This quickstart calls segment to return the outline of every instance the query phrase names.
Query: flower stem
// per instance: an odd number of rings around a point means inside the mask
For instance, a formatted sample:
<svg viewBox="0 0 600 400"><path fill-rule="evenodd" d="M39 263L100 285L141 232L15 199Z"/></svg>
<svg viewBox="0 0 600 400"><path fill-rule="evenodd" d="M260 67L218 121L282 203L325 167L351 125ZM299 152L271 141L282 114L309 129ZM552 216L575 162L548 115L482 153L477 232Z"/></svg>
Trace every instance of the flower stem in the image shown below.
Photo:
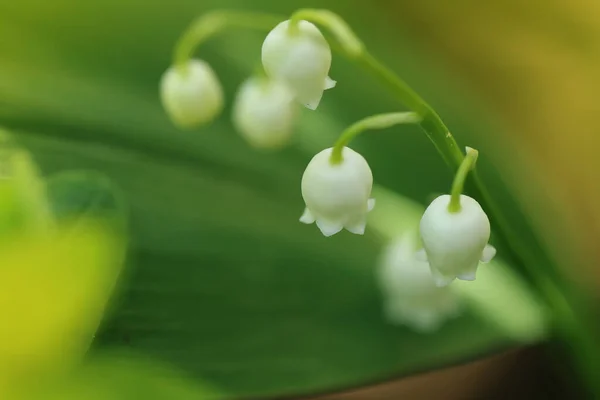
<svg viewBox="0 0 600 400"><path fill-rule="evenodd" d="M522 244L518 239L517 233L496 204L475 169L471 174L475 195L480 201L496 228L497 238L510 252L513 258L525 271L540 295L552 309L554 320L554 333L564 341L578 367L580 375L596 398L600 398L600 381L594 377L595 371L600 370L600 346L594 338L597 328L585 311L586 305L578 300L578 295L566 288L567 281L559 275L558 269L544 251L537 254L543 256L538 258L531 248ZM419 96L392 72L367 53L357 61L360 65L378 79L396 95L400 102L421 115L423 119L420 125L450 168L455 171L461 166L464 157L452 135L435 111ZM544 265L546 270L539 270L538 265ZM566 283L562 288L558 282Z"/></svg>
<svg viewBox="0 0 600 400"><path fill-rule="evenodd" d="M301 20L305 20L325 26L334 36L347 55L358 57L364 52L364 46L361 40L353 32L345 21L338 15L326 9L300 9L293 13L290 19L289 29L292 33L297 31L298 24Z"/></svg>
<svg viewBox="0 0 600 400"><path fill-rule="evenodd" d="M567 281L560 274L553 261L542 251L535 251L519 242L517 233L498 207L477 173L474 169L471 176L476 196L487 211L496 227L497 237L511 254L513 259L522 267L538 291L553 311L555 334L562 339L571 351L572 356L579 368L580 375L596 398L600 398L600 382L596 375L600 368L600 345L595 338L597 328L588 314L586 307L575 291L567 287ZM422 117L420 125L449 167L456 172L463 163L464 156L455 140L437 113L415 92L390 69L366 51L363 46L353 48L352 43L362 43L340 17L326 10L300 10L293 16L317 23L330 30L339 42L343 54L349 59L358 63L363 69L381 82L400 102ZM543 265L545 269L540 269L537 265ZM564 282L561 288L560 282Z"/></svg>
<svg viewBox="0 0 600 400"><path fill-rule="evenodd" d="M447 164L453 168L457 168L461 164L464 157L458 145L449 130L435 111L411 88L390 69L381 63L366 50L357 61L360 66L377 79L390 90L400 102L423 117L420 125L426 134Z"/></svg>
<svg viewBox="0 0 600 400"><path fill-rule="evenodd" d="M585 306L574 291L561 286L558 282L567 282L559 276L553 261L542 251L534 251L517 239L518 235L495 202L475 169L470 174L474 192L496 227L497 239L502 242L518 264L522 266L535 287L553 311L555 333L566 343L579 367L581 375L596 398L600 398L600 382L595 375L600 369L600 346L595 339L596 327L585 311ZM342 54L359 65L392 92L399 102L409 108L420 120L419 124L449 167L455 172L459 170L465 158L457 143L435 110L390 69L369 53L363 43L341 17L329 10L313 9L300 9L291 16L290 30L297 28L299 21L306 20L322 26L330 32L339 44ZM217 33L229 27L237 27L264 30L269 30L285 19L283 16L262 13L218 10L200 16L186 31L177 43L174 54L174 64L185 74L188 60L199 45ZM348 128L335 145L343 149L342 139L348 141L369 127L348 133L356 124ZM540 269L537 265L543 265L545 269ZM333 162L337 161L332 154Z"/></svg>
<svg viewBox="0 0 600 400"><path fill-rule="evenodd" d="M460 197L463 191L466 178L470 170L474 168L478 155L478 151L467 146L466 153L466 157L464 158L457 171L452 185L450 202L448 206L448 211L451 213L456 213L461 210Z"/></svg>
<svg viewBox="0 0 600 400"><path fill-rule="evenodd" d="M422 120L419 115L413 112L395 112L370 116L356 122L344 130L334 145L330 158L330 164L338 164L342 162L342 152L344 147L355 137L366 130L375 129L385 129L399 124L418 123Z"/></svg>
<svg viewBox="0 0 600 400"><path fill-rule="evenodd" d="M273 28L282 20L280 16L266 13L221 10L216 10L204 14L195 19L192 23L179 39L175 47L173 58L173 63L184 75L187 71L187 64L189 60L198 46L214 35L232 27L263 30L268 30Z"/></svg>

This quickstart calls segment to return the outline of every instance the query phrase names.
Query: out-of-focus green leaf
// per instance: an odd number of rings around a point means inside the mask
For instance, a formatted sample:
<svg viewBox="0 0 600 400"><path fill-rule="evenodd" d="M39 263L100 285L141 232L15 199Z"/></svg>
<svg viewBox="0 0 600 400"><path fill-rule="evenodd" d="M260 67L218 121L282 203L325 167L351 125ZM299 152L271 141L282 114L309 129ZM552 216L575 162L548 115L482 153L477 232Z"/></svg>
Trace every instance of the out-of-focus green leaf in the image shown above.
<svg viewBox="0 0 600 400"><path fill-rule="evenodd" d="M6 388L46 375L64 371L80 360L88 348L99 325L122 265L124 248L122 240L97 221L80 219L76 224L59 225L51 233L42 235L38 232L26 231L12 237L8 243L4 243L0 257L0 320L4 321L0 334L0 397Z"/></svg>
<svg viewBox="0 0 600 400"><path fill-rule="evenodd" d="M297 222L303 207L299 186L302 170L314 152L329 145L344 126L370 113L397 110L397 106L369 79L357 79L358 70L336 59L331 73L339 87L326 93L317 113L304 112L295 145L279 153L255 153L235 134L226 116L203 131L182 133L172 127L160 107L157 93L159 76L170 64L171 46L195 13L213 5L232 6L237 3L179 1L168 3L108 2L63 0L52 5L27 8L27 1L0 6L0 33L27 38L26 46L7 46L0 64L0 74L12 78L0 81L0 121L19 131L19 141L31 149L47 174L73 169L98 170L122 188L130 208L131 224L130 274L125 281L119 305L105 322L96 340L97 351L116 346L127 346L174 365L191 376L204 379L234 396L287 395L330 390L442 366L543 337L542 322L531 326L533 334L524 340L497 326L514 322L485 317L476 306L435 334L422 335L387 324L382 317L380 296L373 273L381 247L395 228L385 228L386 212L372 215L373 228L363 238L345 233L324 239L315 227ZM358 139L355 145L369 160L377 183L422 201L432 192L447 190L450 178L428 141L410 127L399 127ZM201 57L209 60L222 80L230 100L235 88L260 58L260 34L227 35L202 48ZM402 71L419 82L429 82L425 70L401 40L395 38L393 50L406 56ZM375 209L391 209L408 219L397 224L403 228L418 219L419 206L407 200L380 203ZM103 194L83 188L68 195L83 196L93 202ZM277 2L259 1L252 7L283 8ZM343 7L361 9L366 4L351 0ZM364 25L357 30L368 40L370 28ZM378 41L373 40L375 52L387 48ZM368 11L352 20L367 20Z"/></svg>
<svg viewBox="0 0 600 400"><path fill-rule="evenodd" d="M7 398L9 392L32 379L44 379L59 375L80 361L92 342L121 269L125 247L124 232L112 229L108 215L98 216L83 212L81 207L68 219L57 215L52 208L52 196L48 196L48 184L40 175L30 154L11 141L8 133L1 132L0 163L3 169L0 184L2 235L0 258L0 320L4 321L0 330L0 397ZM64 203L67 183L73 179L57 179L62 195L59 200ZM108 197L113 195L106 184ZM110 217L123 214L114 211Z"/></svg>

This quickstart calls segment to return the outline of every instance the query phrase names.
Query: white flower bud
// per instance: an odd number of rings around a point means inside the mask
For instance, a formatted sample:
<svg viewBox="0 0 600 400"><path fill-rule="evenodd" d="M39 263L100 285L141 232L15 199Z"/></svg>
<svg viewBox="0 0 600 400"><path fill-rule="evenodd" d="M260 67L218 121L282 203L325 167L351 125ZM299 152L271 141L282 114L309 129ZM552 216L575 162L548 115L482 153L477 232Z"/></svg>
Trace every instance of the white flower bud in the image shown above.
<svg viewBox="0 0 600 400"><path fill-rule="evenodd" d="M279 148L288 142L291 136L298 109L297 105L294 101L294 96L289 87L282 82L262 77L264 78L251 78L244 82L238 92L233 108L233 122L240 134L252 145L258 148Z"/></svg>
<svg viewBox="0 0 600 400"><path fill-rule="evenodd" d="M382 291L384 303L384 315L391 324L406 325L418 331L425 332L431 332L439 329L446 320L457 316L459 311L459 303L457 295L448 287L439 287L435 284L428 262L419 261L415 256L417 248L417 240L413 235L405 234L390 244L384 252L377 272L379 285Z"/></svg>
<svg viewBox="0 0 600 400"><path fill-rule="evenodd" d="M201 60L190 60L183 70L173 65L164 73L161 80L160 91L162 104L173 123L183 128L189 128L205 124L213 120L221 111L223 107L223 90L217 77L210 65Z"/></svg>
<svg viewBox="0 0 600 400"><path fill-rule="evenodd" d="M325 149L313 157L309 163L303 175L301 184L302 194L306 208L299 221L308 224L316 222L318 227L325 236L332 236L344 228L355 234L364 234L366 223L366 214L375 206L375 200L370 198L373 180L372 173L366 160L358 153L344 146L342 153L342 161L337 164L331 164L330 159L332 148Z"/></svg>
<svg viewBox="0 0 600 400"><path fill-rule="evenodd" d="M435 199L426 210L420 222L420 230L424 248L418 257L428 260L434 277L438 285L442 286L450 283L457 278L463 280L475 280L477 268L480 262L488 262L494 257L496 250L491 246L487 244L490 236L490 224L487 216L477 201L469 196L460 195L461 210L453 213L448 210L451 195L442 195Z"/></svg>
<svg viewBox="0 0 600 400"><path fill-rule="evenodd" d="M268 34L262 46L262 63L267 74L272 78L284 81L293 89L297 100L311 110L315 110L319 104L324 90L333 88L336 83L328 77L332 57L330 48L325 38L314 24L304 20L298 21L297 30L289 30L289 20L280 23Z"/></svg>

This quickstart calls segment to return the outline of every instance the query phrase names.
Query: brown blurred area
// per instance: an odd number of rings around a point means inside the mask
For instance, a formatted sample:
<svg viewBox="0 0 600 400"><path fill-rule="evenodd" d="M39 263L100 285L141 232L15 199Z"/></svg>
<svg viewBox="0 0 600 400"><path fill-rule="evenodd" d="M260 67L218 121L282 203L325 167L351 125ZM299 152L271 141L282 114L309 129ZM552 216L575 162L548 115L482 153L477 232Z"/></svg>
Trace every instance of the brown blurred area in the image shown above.
<svg viewBox="0 0 600 400"><path fill-rule="evenodd" d="M597 265L600 260L600 206L600 125L596 122L600 115L600 2L593 0L494 0L490 1L464 0L445 1L439 0L399 1L379 0L372 4L391 11L385 14L393 24L412 37L448 71L460 79L492 115L502 122L501 135L481 133L484 150L494 163L532 221L539 235L562 267L566 275L596 298L600 300L600 272ZM541 348L531 348L511 352L468 364L383 384L319 398L323 400L395 399L569 399L582 397L573 392L575 385L565 382Z"/></svg>
<svg viewBox="0 0 600 400"><path fill-rule="evenodd" d="M582 398L574 390L574 386L555 370L548 367L548 362L545 358L543 348L534 347L509 352L466 364L386 383L329 395L310 398L312 400L357 400L362 399L385 400L405 399L410 400L443 399L447 400L484 399L573 399Z"/></svg>

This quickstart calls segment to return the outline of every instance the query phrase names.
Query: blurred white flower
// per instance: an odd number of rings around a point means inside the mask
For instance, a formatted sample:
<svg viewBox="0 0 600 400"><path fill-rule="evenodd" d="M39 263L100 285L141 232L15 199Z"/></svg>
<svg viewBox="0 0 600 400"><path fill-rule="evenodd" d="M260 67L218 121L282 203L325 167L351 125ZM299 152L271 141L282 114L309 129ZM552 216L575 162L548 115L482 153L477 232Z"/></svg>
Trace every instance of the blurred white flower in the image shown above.
<svg viewBox="0 0 600 400"><path fill-rule="evenodd" d="M245 81L238 91L233 108L233 122L240 134L253 146L259 148L280 148L288 142L292 134L295 120L298 113L298 106L294 101L294 93L282 82L264 77L253 77Z"/></svg>
<svg viewBox="0 0 600 400"><path fill-rule="evenodd" d="M427 262L419 261L415 256L417 248L417 241L415 235L405 234L392 242L385 250L377 271L379 285L383 295L385 317L391 324L406 325L420 332L431 332L437 330L448 319L459 315L459 300L456 294L448 287L438 287L435 283Z"/></svg>
<svg viewBox="0 0 600 400"><path fill-rule="evenodd" d="M163 106L173 123L182 128L189 128L205 124L213 120L221 111L223 107L223 90L217 77L210 65L203 61L195 59L189 61L185 68L177 66L171 66L162 76L160 87L160 93Z"/></svg>
<svg viewBox="0 0 600 400"><path fill-rule="evenodd" d="M366 160L358 153L345 146L342 151L342 159L340 163L332 164L330 160L332 148L325 149L313 157L309 163L303 175L301 184L302 194L306 208L299 221L308 224L315 222L324 236L332 236L344 228L354 234L364 234L366 223L366 214L375 206L375 200L370 198L373 180L372 173Z"/></svg>
<svg viewBox="0 0 600 400"><path fill-rule="evenodd" d="M307 21L300 20L295 28L290 29L290 20L279 23L267 36L262 46L262 63L267 74L272 78L284 81L293 89L297 100L311 110L315 110L319 104L324 90L333 88L336 83L328 77L332 57L329 45L324 37L315 25Z"/></svg>
<svg viewBox="0 0 600 400"><path fill-rule="evenodd" d="M460 195L461 210L455 212L448 211L451 195L442 195L435 199L426 210L420 222L420 231L424 249L419 253L418 257L429 262L436 283L441 286L447 285L457 278L463 280L475 280L479 262L489 262L494 256L496 252L494 247L488 244L490 233L490 224L487 216L477 201L469 196Z"/></svg>

